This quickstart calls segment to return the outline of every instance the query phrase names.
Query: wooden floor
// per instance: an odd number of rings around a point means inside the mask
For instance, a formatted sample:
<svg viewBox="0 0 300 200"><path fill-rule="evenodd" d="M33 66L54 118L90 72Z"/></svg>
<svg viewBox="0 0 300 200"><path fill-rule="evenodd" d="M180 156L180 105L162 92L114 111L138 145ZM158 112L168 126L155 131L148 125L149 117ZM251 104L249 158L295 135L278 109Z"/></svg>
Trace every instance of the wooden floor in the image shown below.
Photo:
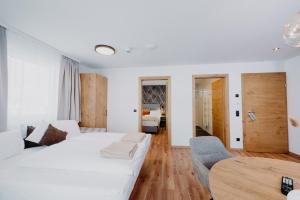
<svg viewBox="0 0 300 200"><path fill-rule="evenodd" d="M210 199L210 195L208 191L201 186L194 176L191 163L191 153L189 148L170 148L168 144L167 132L164 130L158 134L153 136L151 146L136 183L130 198L130 200L169 200L167 199L174 200L180 199L185 200L205 200ZM288 154L255 153L251 153L235 150L231 150L232 154L239 156L249 156L273 158L298 162L300 162L298 157Z"/></svg>

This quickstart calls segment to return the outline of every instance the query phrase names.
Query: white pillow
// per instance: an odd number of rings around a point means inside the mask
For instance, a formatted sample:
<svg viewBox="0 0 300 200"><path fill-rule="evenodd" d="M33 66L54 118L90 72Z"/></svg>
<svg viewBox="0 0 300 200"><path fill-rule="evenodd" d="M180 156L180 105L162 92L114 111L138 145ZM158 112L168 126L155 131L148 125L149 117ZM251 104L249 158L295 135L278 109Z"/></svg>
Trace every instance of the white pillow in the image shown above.
<svg viewBox="0 0 300 200"><path fill-rule="evenodd" d="M0 135L0 160L2 160L10 157L20 153L24 150L24 142L21 135L21 132L17 130L13 130L11 131L1 132Z"/></svg>
<svg viewBox="0 0 300 200"><path fill-rule="evenodd" d="M59 129L68 133L67 136L68 138L73 136L80 135L80 129L77 122L74 120L58 120L51 123L55 128Z"/></svg>
<svg viewBox="0 0 300 200"><path fill-rule="evenodd" d="M44 135L49 125L50 124L44 121L43 121L39 123L34 130L25 140L30 141L35 143L39 143Z"/></svg>

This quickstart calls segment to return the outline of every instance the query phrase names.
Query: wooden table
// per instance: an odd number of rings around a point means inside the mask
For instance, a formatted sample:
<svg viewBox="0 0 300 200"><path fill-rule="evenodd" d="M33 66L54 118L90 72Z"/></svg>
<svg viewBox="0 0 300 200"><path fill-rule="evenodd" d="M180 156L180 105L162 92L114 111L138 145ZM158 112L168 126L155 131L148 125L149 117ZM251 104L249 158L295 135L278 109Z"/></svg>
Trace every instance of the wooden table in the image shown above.
<svg viewBox="0 0 300 200"><path fill-rule="evenodd" d="M235 157L235 158L223 160L214 165L209 174L209 183L212 196L214 200L281 200L286 200L286 196L282 194L280 189L282 176L287 176L294 179L294 189L300 189L300 164L298 163L274 159L251 157Z"/></svg>

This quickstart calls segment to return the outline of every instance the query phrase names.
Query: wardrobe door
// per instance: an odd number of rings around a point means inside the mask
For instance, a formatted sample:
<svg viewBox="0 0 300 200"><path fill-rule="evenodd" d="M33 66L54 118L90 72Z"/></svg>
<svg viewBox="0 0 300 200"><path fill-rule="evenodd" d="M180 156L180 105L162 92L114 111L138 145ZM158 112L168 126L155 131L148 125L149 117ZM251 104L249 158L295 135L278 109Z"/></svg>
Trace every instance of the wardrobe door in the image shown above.
<svg viewBox="0 0 300 200"><path fill-rule="evenodd" d="M98 75L97 74L96 81L96 86L97 84L96 93L97 98L96 105L96 127L105 128L107 128L107 80L105 77Z"/></svg>
<svg viewBox="0 0 300 200"><path fill-rule="evenodd" d="M106 118L107 108L107 80L105 77L95 74L80 74L81 82L81 120L80 125L81 127L100 128L105 128L107 127L106 123L107 117Z"/></svg>
<svg viewBox="0 0 300 200"><path fill-rule="evenodd" d="M96 92L95 94L96 88L96 74L80 74L81 84L81 119L80 126L85 127L95 127L95 122L96 114L95 110L96 100Z"/></svg>

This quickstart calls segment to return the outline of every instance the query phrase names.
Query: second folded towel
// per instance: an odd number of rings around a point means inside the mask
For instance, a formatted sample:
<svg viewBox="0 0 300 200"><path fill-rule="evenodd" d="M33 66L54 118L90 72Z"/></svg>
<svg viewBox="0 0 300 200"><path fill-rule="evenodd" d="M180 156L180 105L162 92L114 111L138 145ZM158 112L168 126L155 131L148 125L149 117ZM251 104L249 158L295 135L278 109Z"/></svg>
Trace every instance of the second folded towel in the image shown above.
<svg viewBox="0 0 300 200"><path fill-rule="evenodd" d="M139 143L143 141L143 140L146 136L146 134L144 133L129 133L125 135L122 139L122 141L127 142Z"/></svg>
<svg viewBox="0 0 300 200"><path fill-rule="evenodd" d="M137 144L130 142L122 142L122 141L120 142L112 143L112 144L105 148L100 151L101 155L108 158L127 159L132 159L137 149Z"/></svg>

